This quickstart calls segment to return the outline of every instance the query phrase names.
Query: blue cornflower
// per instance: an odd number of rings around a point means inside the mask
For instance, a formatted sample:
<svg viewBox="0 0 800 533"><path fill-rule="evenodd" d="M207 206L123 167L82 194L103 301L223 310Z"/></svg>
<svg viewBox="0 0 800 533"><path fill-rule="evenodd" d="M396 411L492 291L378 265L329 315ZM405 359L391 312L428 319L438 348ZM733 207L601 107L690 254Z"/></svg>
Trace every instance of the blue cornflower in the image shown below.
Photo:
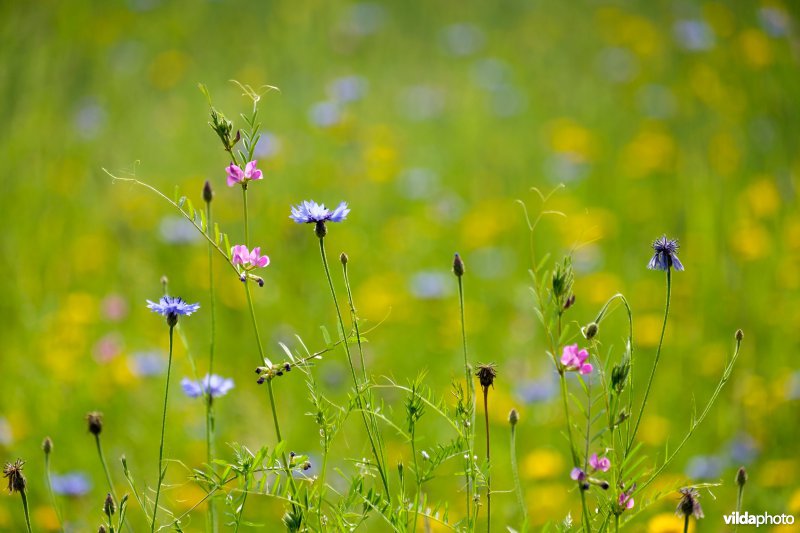
<svg viewBox="0 0 800 533"><path fill-rule="evenodd" d="M74 472L61 475L52 475L51 480L53 492L60 495L75 497L81 496L88 493L91 488L91 483L85 474L78 472Z"/></svg>
<svg viewBox="0 0 800 533"><path fill-rule="evenodd" d="M198 303L192 304L187 303L178 297L163 296L158 303L147 300L149 309L156 313L160 314L166 317L168 325L173 326L177 323L178 316L183 315L188 316L197 311L200 306Z"/></svg>
<svg viewBox="0 0 800 533"><path fill-rule="evenodd" d="M185 394L191 398L195 398L209 394L213 398L224 396L234 387L234 383L232 379L222 377L215 374L210 375L206 374L204 378L198 381L185 378L181 381L181 385Z"/></svg>
<svg viewBox="0 0 800 533"><path fill-rule="evenodd" d="M677 240L669 239L664 235L660 238L655 240L652 245L655 252L648 265L648 269L668 271L673 266L677 271L683 271L684 268L677 256L677 253L679 248Z"/></svg>
<svg viewBox="0 0 800 533"><path fill-rule="evenodd" d="M292 207L290 218L297 223L317 223L330 221L335 222L342 222L350 212L346 202L341 202L335 210L331 211L324 206L324 204L319 204L314 201L304 201L300 204Z"/></svg>

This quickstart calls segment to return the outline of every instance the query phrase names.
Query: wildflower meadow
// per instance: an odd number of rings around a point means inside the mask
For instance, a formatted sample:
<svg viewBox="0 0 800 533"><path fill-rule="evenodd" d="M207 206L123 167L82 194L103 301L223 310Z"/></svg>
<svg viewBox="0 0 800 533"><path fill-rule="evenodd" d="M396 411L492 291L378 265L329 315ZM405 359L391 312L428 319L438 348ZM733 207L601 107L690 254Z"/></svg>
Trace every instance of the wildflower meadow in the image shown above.
<svg viewBox="0 0 800 533"><path fill-rule="evenodd" d="M118 532L195 531L599 532L800 531L800 364L800 213L797 208L800 37L796 9L790 2L395 2L286 2L125 0L120 2L6 3L3 13L3 133L2 256L0 449L6 493L0 500L0 531Z"/></svg>

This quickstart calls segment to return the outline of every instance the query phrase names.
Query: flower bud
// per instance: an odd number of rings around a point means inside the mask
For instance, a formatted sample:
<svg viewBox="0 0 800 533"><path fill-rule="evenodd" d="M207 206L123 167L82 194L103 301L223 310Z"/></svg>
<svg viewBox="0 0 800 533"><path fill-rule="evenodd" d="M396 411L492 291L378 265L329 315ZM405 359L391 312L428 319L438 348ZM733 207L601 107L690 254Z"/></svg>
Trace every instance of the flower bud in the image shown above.
<svg viewBox="0 0 800 533"><path fill-rule="evenodd" d="M111 494L109 492L105 499L103 508L103 512L108 516L115 514L116 510L115 504Z"/></svg>
<svg viewBox="0 0 800 533"><path fill-rule="evenodd" d="M348 255L344 252L343 251L340 255L340 261L342 265L347 265L349 259Z"/></svg>
<svg viewBox="0 0 800 533"><path fill-rule="evenodd" d="M746 483L748 479L748 476L746 471L744 467L743 466L738 469L736 477L736 482L739 487L743 487Z"/></svg>
<svg viewBox="0 0 800 533"><path fill-rule="evenodd" d="M465 266L463 261L457 252L454 257L453 266L453 270L454 274L458 277L462 277L465 272Z"/></svg>
<svg viewBox="0 0 800 533"><path fill-rule="evenodd" d="M45 454L48 455L51 453L53 447L53 443L51 438L49 436L44 439L44 440L42 444L42 448Z"/></svg>
<svg viewBox="0 0 800 533"><path fill-rule="evenodd" d="M327 234L327 228L324 220L316 221L315 228L315 233L318 238L323 239Z"/></svg>
<svg viewBox="0 0 800 533"><path fill-rule="evenodd" d="M596 322L592 322L583 328L582 332L587 340L594 338L597 334L599 330L599 326Z"/></svg>
<svg viewBox="0 0 800 533"><path fill-rule="evenodd" d="M89 432L96 436L99 436L103 428L102 413L96 412L91 412L86 415L86 419L88 424L88 428Z"/></svg>
<svg viewBox="0 0 800 533"><path fill-rule="evenodd" d="M213 191L211 186L210 181L206 180L204 184L202 192L203 200L207 203L211 203L213 196Z"/></svg>
<svg viewBox="0 0 800 533"><path fill-rule="evenodd" d="M739 342L741 342L743 339L743 332L741 329L737 329L736 333L735 334L735 339Z"/></svg>
<svg viewBox="0 0 800 533"><path fill-rule="evenodd" d="M508 419L511 425L514 426L518 423L519 419L519 415L517 410L513 408L512 408L509 414Z"/></svg>
<svg viewBox="0 0 800 533"><path fill-rule="evenodd" d="M104 525L100 525L98 531L98 533L107 533L107 531Z"/></svg>

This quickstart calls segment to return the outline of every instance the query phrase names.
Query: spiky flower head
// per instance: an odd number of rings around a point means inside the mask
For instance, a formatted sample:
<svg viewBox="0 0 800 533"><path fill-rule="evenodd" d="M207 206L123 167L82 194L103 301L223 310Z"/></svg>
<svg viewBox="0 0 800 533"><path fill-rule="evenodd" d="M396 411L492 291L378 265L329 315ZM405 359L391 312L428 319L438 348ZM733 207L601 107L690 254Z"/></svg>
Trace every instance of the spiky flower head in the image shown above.
<svg viewBox="0 0 800 533"><path fill-rule="evenodd" d="M685 270L677 255L679 248L677 239L668 239L665 235L660 238L655 240L651 245L655 253L648 264L648 269L667 271L674 267L676 271L681 271Z"/></svg>
<svg viewBox="0 0 800 533"><path fill-rule="evenodd" d="M12 463L6 463L3 470L3 475L8 481L8 489L9 493L18 492L24 492L26 488L26 480L22 472L24 464L24 460L18 459Z"/></svg>
<svg viewBox="0 0 800 533"><path fill-rule="evenodd" d="M495 363L486 363L488 364L480 363L475 374L479 379L481 387L485 390L492 385L492 387L497 374Z"/></svg>
<svg viewBox="0 0 800 533"><path fill-rule="evenodd" d="M177 323L178 317L182 315L189 316L198 310L200 307L199 303L190 304L184 301L179 297L163 296L157 303L147 299L147 307L156 313L165 317L169 326L174 327Z"/></svg>
<svg viewBox="0 0 800 533"><path fill-rule="evenodd" d="M679 490L679 491L682 496L676 510L676 515L686 517L692 515L697 519L703 518L704 516L699 500L700 494L695 488L687 487Z"/></svg>
<svg viewBox="0 0 800 533"><path fill-rule="evenodd" d="M98 437L102 431L103 427L102 413L94 411L87 414L86 417L89 432Z"/></svg>

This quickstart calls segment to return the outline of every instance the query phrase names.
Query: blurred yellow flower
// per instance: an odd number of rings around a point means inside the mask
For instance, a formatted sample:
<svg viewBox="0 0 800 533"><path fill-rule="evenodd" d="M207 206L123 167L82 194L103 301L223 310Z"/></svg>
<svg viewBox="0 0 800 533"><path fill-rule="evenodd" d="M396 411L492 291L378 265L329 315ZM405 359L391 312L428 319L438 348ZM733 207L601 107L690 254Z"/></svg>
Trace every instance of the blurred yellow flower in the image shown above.
<svg viewBox="0 0 800 533"><path fill-rule="evenodd" d="M787 512L796 514L800 513L800 488L795 490L792 494L789 499L787 508Z"/></svg>
<svg viewBox="0 0 800 533"><path fill-rule="evenodd" d="M763 175L757 177L755 181L744 190L741 194L742 198L747 202L753 214L757 217L762 218L774 215L781 205L781 199L773 177Z"/></svg>
<svg viewBox="0 0 800 533"><path fill-rule="evenodd" d="M674 140L661 126L653 125L645 125L624 149L622 156L622 167L624 172L630 176L637 178L646 176L654 172L668 172L673 169L676 150Z"/></svg>
<svg viewBox="0 0 800 533"><path fill-rule="evenodd" d="M556 152L570 154L577 157L581 160L590 160L595 152L595 142L590 131L573 120L568 118L559 118L550 123L548 126L551 147Z"/></svg>
<svg viewBox="0 0 800 533"><path fill-rule="evenodd" d="M796 484L798 473L798 461L795 459L785 459L781 460L771 460L762 465L758 476L758 480L762 487L769 487L790 486Z"/></svg>
<svg viewBox="0 0 800 533"><path fill-rule="evenodd" d="M559 484L551 483L543 485L538 484L528 489L526 495L526 503L529 513L529 520L534 524L541 524L551 519L552 517L563 513L569 495L566 486ZM576 494L574 498L580 498Z"/></svg>
<svg viewBox="0 0 800 533"><path fill-rule="evenodd" d="M663 445L669 433L671 424L669 420L660 416L652 414L648 414L642 418L641 427L638 436L644 443L655 446Z"/></svg>
<svg viewBox="0 0 800 533"><path fill-rule="evenodd" d="M751 220L740 220L736 228L732 231L729 239L730 245L734 252L743 260L749 261L761 259L770 253L772 248L772 239L769 232L761 225Z"/></svg>
<svg viewBox="0 0 800 533"><path fill-rule="evenodd" d="M771 46L769 39L765 34L758 30L754 29L749 29L742 32L739 37L739 42L743 58L748 65L755 68L762 68L771 64L773 58Z"/></svg>
<svg viewBox="0 0 800 533"><path fill-rule="evenodd" d="M638 345L642 347L656 347L659 341L663 322L663 314L648 314L641 315L635 319L633 323L634 329L634 337ZM667 327L669 330L669 321Z"/></svg>
<svg viewBox="0 0 800 533"><path fill-rule="evenodd" d="M167 90L172 88L182 80L186 72L189 61L189 57L183 52L176 50L168 50L157 55L149 66L149 79L153 86L162 90Z"/></svg>
<svg viewBox="0 0 800 533"><path fill-rule="evenodd" d="M623 283L618 277L613 274L606 272L597 272L576 278L575 283L575 293L580 295L580 298L591 304L597 305L601 305L607 301L610 297L619 292L623 292Z"/></svg>
<svg viewBox="0 0 800 533"><path fill-rule="evenodd" d="M552 449L544 448L539 448L533 450L526 455L522 461L521 468L521 474L523 478L530 479L544 479L562 476L566 477L568 474L562 455L558 452Z"/></svg>
<svg viewBox="0 0 800 533"><path fill-rule="evenodd" d="M712 137L709 143L708 150L708 155L712 168L721 175L728 176L732 174L738 169L741 157L737 141L728 132L719 132Z"/></svg>
<svg viewBox="0 0 800 533"><path fill-rule="evenodd" d="M675 515L674 511L673 513L661 513L654 516L648 521L647 528L647 533L683 533L684 529L684 519ZM694 531L695 527L695 520L690 518L688 531Z"/></svg>
<svg viewBox="0 0 800 533"><path fill-rule="evenodd" d="M49 506L42 505L35 507L32 511L32 523L36 525L38 530L38 528L48 531L57 531L61 530L58 518L53 508Z"/></svg>
<svg viewBox="0 0 800 533"><path fill-rule="evenodd" d="M470 249L474 249L493 244L498 236L512 227L521 228L521 219L508 216L508 212L514 207L507 199L490 199L479 202L464 217L461 226L463 242L467 243Z"/></svg>
<svg viewBox="0 0 800 533"><path fill-rule="evenodd" d="M400 319L407 315L407 293L404 289L404 282L399 273L395 272L375 275L362 282L355 290L354 298L360 317L376 322L381 320L391 311L394 319Z"/></svg>

